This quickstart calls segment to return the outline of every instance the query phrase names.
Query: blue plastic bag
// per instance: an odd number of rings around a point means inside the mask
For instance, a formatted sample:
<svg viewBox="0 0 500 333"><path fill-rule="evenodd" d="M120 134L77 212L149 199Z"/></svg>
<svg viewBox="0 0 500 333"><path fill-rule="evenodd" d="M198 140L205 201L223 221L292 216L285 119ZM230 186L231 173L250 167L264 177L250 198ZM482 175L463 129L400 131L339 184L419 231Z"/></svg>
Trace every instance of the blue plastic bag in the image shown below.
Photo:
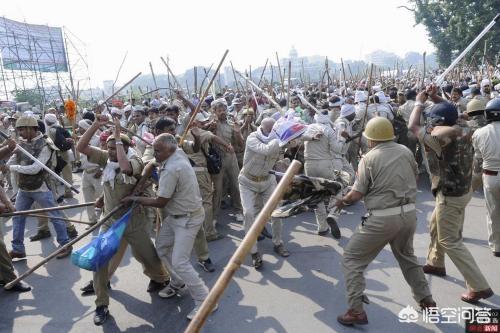
<svg viewBox="0 0 500 333"><path fill-rule="evenodd" d="M117 251L118 250L123 233L129 222L132 211L132 208L128 211L105 232L100 234L88 244L73 252L71 256L71 260L73 264L81 268L92 271L98 271L100 267L107 264Z"/></svg>

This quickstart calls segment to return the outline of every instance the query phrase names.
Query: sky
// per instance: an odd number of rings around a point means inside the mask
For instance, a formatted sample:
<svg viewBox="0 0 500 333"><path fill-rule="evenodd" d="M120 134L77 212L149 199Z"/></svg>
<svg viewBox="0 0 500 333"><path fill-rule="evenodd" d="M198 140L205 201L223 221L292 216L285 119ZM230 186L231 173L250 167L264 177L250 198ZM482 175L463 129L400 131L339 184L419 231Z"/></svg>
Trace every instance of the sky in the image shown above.
<svg viewBox="0 0 500 333"><path fill-rule="evenodd" d="M286 57L293 45L300 56L323 55L336 62L342 58L363 60L366 54L378 49L402 55L409 51L432 53L434 49L423 26L416 26L412 13L397 6L409 4L404 0L351 0L347 1L329 0L286 1L282 0L255 0L249 1L221 0L129 1L101 0L72 1L64 0L18 0L1 2L0 13L4 17L29 23L65 27L85 43L85 51L93 84L102 86L102 80L114 80L126 52L127 56L116 84L124 83L139 72L150 73L149 62L153 65L155 74L167 74L159 56L169 57L171 68L175 74L182 74L186 69L219 62L225 50L229 49L226 65L231 61L237 69L263 66L267 58L276 65L275 51L282 57Z"/></svg>

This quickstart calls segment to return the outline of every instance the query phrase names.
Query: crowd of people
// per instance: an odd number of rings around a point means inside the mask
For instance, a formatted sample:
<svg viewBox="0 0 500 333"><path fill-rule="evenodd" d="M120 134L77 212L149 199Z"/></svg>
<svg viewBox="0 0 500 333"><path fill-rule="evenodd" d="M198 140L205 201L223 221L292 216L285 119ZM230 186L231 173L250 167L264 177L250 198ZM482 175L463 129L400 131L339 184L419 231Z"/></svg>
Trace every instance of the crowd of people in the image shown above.
<svg viewBox="0 0 500 333"><path fill-rule="evenodd" d="M465 209L474 191L483 190L487 210L485 227L493 256L500 257L500 99L489 79L475 80L465 76L438 87L429 79L422 80L408 76L392 77L345 82L299 84L287 91L267 84L262 90L223 89L202 100L196 95L186 97L181 88L163 96L158 94L141 102L124 96L125 104L98 102L92 110L80 110L73 122L66 117L64 108L49 108L41 115L29 111L0 114L2 131L10 133L0 149L2 179L5 188L0 191L0 211L9 212L56 206L73 194L18 148L22 147L72 185L74 173L80 173L84 202L97 202L86 210L91 225L117 207L122 206L99 230L105 231L134 204L132 215L117 252L107 265L99 268L82 292L96 295L95 325L102 325L108 317L110 279L120 264L128 245L150 279L147 289L166 299L189 292L195 305L186 318L193 319L208 294L208 288L191 263L192 250L200 267L208 273L216 270L210 256L210 244L225 237L220 231L221 209L232 205L235 219L247 232L277 186L277 180L270 170L285 171L291 160L301 160L304 175L336 181L342 176L343 189L335 196L323 199L314 209L318 237L341 237L341 212L362 199L368 212L343 251L343 264L349 308L337 321L346 325L369 323L363 307L365 282L364 271L385 245L389 244L417 303L424 309L436 306L424 274L446 276L444 259L447 254L463 276L468 288L460 299L473 304L494 294L462 239ZM413 238L417 221L415 210L418 174L428 174L436 203L430 222L430 242L425 266L421 266L413 252ZM11 259L25 258L25 214L13 217L12 249L8 251L0 238L0 280L5 284L16 279ZM62 211L52 211L39 218L38 231L29 241L37 241L51 237L48 221L53 225L59 245L63 246L79 234ZM259 239L271 238L275 254L286 259L290 254L283 238L283 224L280 218L270 218L271 231L264 229ZM260 271L265 264L257 242L250 251L253 267ZM285 123L301 125L304 130L290 137L293 125L284 133L280 129ZM23 292L30 290L30 286L20 281L8 290ZM71 255L72 247L68 245L56 258L61 259Z"/></svg>

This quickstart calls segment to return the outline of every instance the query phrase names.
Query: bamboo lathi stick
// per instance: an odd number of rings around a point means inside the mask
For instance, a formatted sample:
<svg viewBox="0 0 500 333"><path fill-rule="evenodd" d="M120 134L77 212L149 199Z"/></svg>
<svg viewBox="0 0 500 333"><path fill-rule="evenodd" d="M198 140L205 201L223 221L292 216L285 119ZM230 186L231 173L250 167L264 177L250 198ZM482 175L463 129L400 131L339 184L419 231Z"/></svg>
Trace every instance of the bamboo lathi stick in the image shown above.
<svg viewBox="0 0 500 333"><path fill-rule="evenodd" d="M80 224L91 225L95 224L93 223L87 222L74 219L72 219L59 217L56 219L65 221ZM26 216L28 216L40 218L51 218L50 216L41 214L35 214L31 213L33 214L26 214Z"/></svg>
<svg viewBox="0 0 500 333"><path fill-rule="evenodd" d="M19 276L14 280L6 284L4 288L8 290L20 281L24 279L59 254L91 233L102 225L118 211L124 207L124 205L119 205L111 211L98 222L92 226L87 230L79 236L62 246L53 252L47 257L38 263L30 269Z"/></svg>
<svg viewBox="0 0 500 333"><path fill-rule="evenodd" d="M59 206L47 208L36 209L30 210L20 211L9 213L1 214L0 217L7 217L23 215L43 213L53 211L69 209L83 207L89 206L95 204L95 202L85 202L87 203L82 203L71 205Z"/></svg>
<svg viewBox="0 0 500 333"><path fill-rule="evenodd" d="M208 296L202 304L200 309L187 327L184 333L192 333L199 332L203 326L206 319L216 304L231 281L234 275L241 265L250 251L252 246L256 243L257 239L271 215L273 211L282 199L284 193L290 185L294 177L299 171L302 165L299 161L294 160L290 165L270 197L257 217L254 223L229 261L229 262L211 290Z"/></svg>
<svg viewBox="0 0 500 333"><path fill-rule="evenodd" d="M207 87L204 92L201 98L200 97L200 101L197 105L196 108L192 113L191 117L183 133L180 140L179 144L181 147L187 134L191 126L191 125L195 118L201 107L202 101L206 98L211 87L229 51L230 50L226 50L220 62L217 67L213 76L209 82Z"/></svg>

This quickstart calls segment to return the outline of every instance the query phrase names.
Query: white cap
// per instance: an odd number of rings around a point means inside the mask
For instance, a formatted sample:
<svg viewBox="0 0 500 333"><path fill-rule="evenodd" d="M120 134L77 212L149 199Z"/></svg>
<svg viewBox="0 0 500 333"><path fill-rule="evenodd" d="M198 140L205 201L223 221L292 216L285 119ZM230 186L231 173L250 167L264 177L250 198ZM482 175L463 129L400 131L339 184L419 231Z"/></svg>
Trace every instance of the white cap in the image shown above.
<svg viewBox="0 0 500 333"><path fill-rule="evenodd" d="M195 120L200 122L204 122L210 119L203 114L204 113L198 112L195 117Z"/></svg>
<svg viewBox="0 0 500 333"><path fill-rule="evenodd" d="M340 117L346 117L354 113L355 113L355 109L354 105L350 104L344 104L341 109L340 112Z"/></svg>
<svg viewBox="0 0 500 333"><path fill-rule="evenodd" d="M120 116L122 116L124 114L124 110L118 109L120 108L112 107L111 110L111 114L116 114Z"/></svg>
<svg viewBox="0 0 500 333"><path fill-rule="evenodd" d="M321 124L328 124L330 123L330 119L328 114L325 115L320 113L321 114L315 114L314 117L315 122Z"/></svg>
<svg viewBox="0 0 500 333"><path fill-rule="evenodd" d="M123 109L124 112L128 112L131 111L131 112L135 111L135 107L129 104Z"/></svg>
<svg viewBox="0 0 500 333"><path fill-rule="evenodd" d="M84 129L86 130L91 127L92 124L90 120L86 119L83 119L79 121L78 124L79 127Z"/></svg>
<svg viewBox="0 0 500 333"><path fill-rule="evenodd" d="M379 101L380 104L387 103L387 98L384 93L385 92L380 91L375 94L377 97L378 95Z"/></svg>
<svg viewBox="0 0 500 333"><path fill-rule="evenodd" d="M356 103L363 102L365 102L367 99L367 92L365 91L359 90L355 92L355 99L354 99Z"/></svg>
<svg viewBox="0 0 500 333"><path fill-rule="evenodd" d="M56 115L51 113L47 113L44 117L44 119L47 124L56 124L58 121Z"/></svg>
<svg viewBox="0 0 500 333"><path fill-rule="evenodd" d="M483 79L481 82L481 88L488 85L488 87L491 83L490 84L490 80L487 79Z"/></svg>

